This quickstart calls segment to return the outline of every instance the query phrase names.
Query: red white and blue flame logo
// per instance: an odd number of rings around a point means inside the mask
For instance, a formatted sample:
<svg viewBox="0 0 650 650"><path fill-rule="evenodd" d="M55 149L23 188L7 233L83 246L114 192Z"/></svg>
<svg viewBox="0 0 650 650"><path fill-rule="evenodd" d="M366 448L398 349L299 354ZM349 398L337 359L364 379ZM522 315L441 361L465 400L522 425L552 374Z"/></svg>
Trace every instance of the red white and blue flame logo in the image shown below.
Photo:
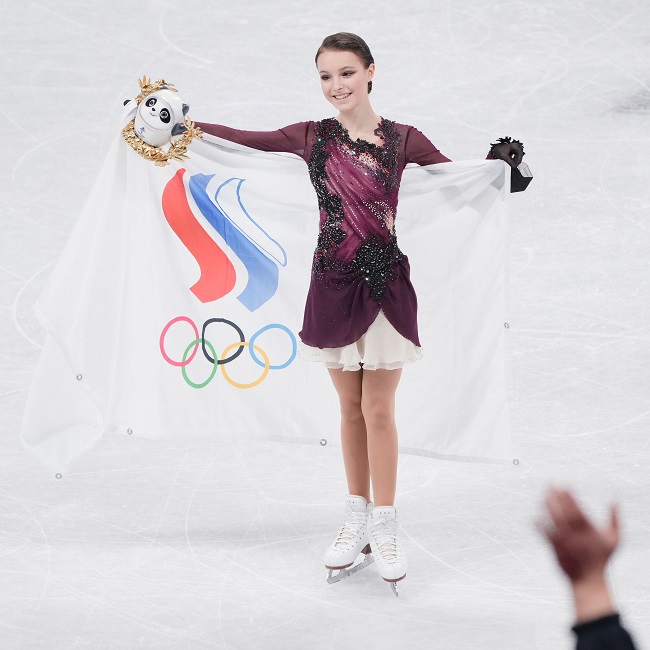
<svg viewBox="0 0 650 650"><path fill-rule="evenodd" d="M255 311L271 299L278 289L279 267L287 266L287 256L284 248L261 227L247 211L241 197L241 189L245 179L232 177L220 183L212 182L216 175L196 174L190 177L186 190L184 178L186 169L180 169L167 184L162 195L162 207L169 225L198 263L201 273L199 280L190 288L194 295L203 303L215 301L230 293L235 287L237 277L235 268L228 255L235 255L247 270L247 282L237 298L250 312ZM188 200L188 190L203 217L225 243L229 252L225 252L219 244L206 231L194 214Z"/></svg>

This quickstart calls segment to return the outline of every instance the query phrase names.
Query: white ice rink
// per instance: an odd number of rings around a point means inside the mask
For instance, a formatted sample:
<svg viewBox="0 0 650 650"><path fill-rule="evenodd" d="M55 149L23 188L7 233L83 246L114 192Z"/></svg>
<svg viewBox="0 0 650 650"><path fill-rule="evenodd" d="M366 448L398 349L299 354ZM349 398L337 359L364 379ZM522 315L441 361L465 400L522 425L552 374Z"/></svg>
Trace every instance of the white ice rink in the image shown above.
<svg viewBox="0 0 650 650"><path fill-rule="evenodd" d="M5 0L0 5L2 121L0 243L1 366L0 377L0 649L304 649L411 648L475 650L571 649L572 612L568 589L533 524L549 482L572 487L593 516L601 522L612 499L622 503L623 541L610 569L618 605L639 646L650 648L650 449L650 4L647 0L427 1L300 2L287 0L105 2ZM134 96L141 75L173 81L190 103L191 118L260 130L334 114L321 95L312 56L325 35L341 30L357 32L367 39L377 62L372 104L381 115L418 127L451 159L482 158L493 138L507 134L524 140L534 182L511 200L511 425L519 465L499 466L400 456L397 504L409 569L397 600L372 567L339 584L327 585L321 555L339 527L346 490L340 448L258 441L151 442L125 437L107 437L58 480L22 449L18 436L22 413L44 335L32 308L70 233L115 131L123 99ZM407 368L399 390L410 389Z"/></svg>

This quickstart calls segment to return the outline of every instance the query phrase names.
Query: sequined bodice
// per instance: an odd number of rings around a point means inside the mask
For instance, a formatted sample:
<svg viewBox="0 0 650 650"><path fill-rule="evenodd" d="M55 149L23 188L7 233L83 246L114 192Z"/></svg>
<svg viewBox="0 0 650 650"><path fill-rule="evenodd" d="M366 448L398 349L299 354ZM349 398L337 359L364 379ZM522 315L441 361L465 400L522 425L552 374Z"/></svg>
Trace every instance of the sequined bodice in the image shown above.
<svg viewBox="0 0 650 650"><path fill-rule="evenodd" d="M320 231L314 258L313 273L321 275L332 269L362 274L369 285L373 299L380 300L393 268L402 256L397 245L395 225L399 185L402 170L399 165L400 135L391 121L383 119L374 133L383 139L383 146L360 140L353 141L343 126L334 117L317 122L315 133L316 138L308 163L311 181L317 193L320 212Z"/></svg>

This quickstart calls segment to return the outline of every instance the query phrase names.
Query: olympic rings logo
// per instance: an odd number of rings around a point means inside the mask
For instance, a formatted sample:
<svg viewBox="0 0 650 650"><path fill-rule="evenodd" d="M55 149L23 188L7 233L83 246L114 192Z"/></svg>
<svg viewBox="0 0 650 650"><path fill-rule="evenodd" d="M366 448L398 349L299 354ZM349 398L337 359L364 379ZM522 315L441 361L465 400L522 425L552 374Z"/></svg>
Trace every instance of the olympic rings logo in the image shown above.
<svg viewBox="0 0 650 650"><path fill-rule="evenodd" d="M266 378L271 370L280 370L289 366L296 359L298 345L296 337L290 329L284 325L277 323L269 324L261 328L251 336L250 341L246 341L245 336L241 328L232 321L221 318L213 318L206 320L203 324L200 337L197 326L193 320L186 316L178 316L168 322L161 332L159 342L161 354L166 362L173 366L181 368L182 375L186 383L193 388L200 389L208 385L215 377L219 366L223 376L228 383L236 388L245 389L252 388L262 383ZM291 347L291 352L287 360L282 363L272 364L266 351L256 343L258 337L268 331L274 329L281 330L289 336ZM180 361L172 359L168 354L165 347L165 339L170 329L176 324L181 322L189 323L194 333L194 339L187 345ZM231 363L243 353L245 347L247 348L253 361L263 369L260 376L253 381L246 383L240 383L232 379L226 369L227 364ZM219 356L213 345L206 337L206 330L213 323L220 323L230 326L237 334L239 340L228 345ZM191 380L187 373L187 367L196 356L200 346L204 357L213 366L209 375L203 382L198 383Z"/></svg>

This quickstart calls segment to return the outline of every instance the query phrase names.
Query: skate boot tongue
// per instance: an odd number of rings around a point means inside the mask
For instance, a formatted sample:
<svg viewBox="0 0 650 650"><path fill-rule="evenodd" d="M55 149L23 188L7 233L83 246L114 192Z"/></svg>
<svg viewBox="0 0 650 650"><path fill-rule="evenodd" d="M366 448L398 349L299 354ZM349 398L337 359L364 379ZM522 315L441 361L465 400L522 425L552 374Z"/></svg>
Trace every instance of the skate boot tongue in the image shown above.
<svg viewBox="0 0 650 650"><path fill-rule="evenodd" d="M396 511L395 507L391 506L375 506L372 510L372 516L371 514L373 520L380 518L384 520L396 518Z"/></svg>
<svg viewBox="0 0 650 650"><path fill-rule="evenodd" d="M346 506L350 508L355 511L366 511L367 507L367 502L365 498L360 496L353 495L349 495L346 499Z"/></svg>

